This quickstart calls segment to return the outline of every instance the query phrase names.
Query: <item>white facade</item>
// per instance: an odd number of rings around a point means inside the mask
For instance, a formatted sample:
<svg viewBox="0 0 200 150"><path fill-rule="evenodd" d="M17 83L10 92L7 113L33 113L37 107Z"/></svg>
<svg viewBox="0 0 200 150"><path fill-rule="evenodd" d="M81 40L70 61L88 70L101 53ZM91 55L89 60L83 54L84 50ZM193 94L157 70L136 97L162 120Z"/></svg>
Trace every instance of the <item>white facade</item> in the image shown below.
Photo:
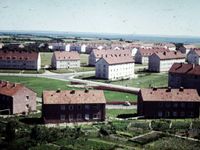
<svg viewBox="0 0 200 150"><path fill-rule="evenodd" d="M56 58L54 54L53 54L51 62L52 63L52 67L56 69L63 69L72 68L76 68L80 67L80 59L78 60L56 60Z"/></svg>
<svg viewBox="0 0 200 150"><path fill-rule="evenodd" d="M96 67L96 73L95 71L96 78L108 79L109 80L114 80L129 79L134 77L134 63L127 63L115 64L111 64L111 65L106 62L104 58L101 58L98 62L97 60Z"/></svg>
<svg viewBox="0 0 200 150"><path fill-rule="evenodd" d="M148 70L154 72L164 72L169 71L169 70L174 63L181 63L185 62L185 58L171 59L160 59L156 54L152 54L154 55L149 56L149 59Z"/></svg>
<svg viewBox="0 0 200 150"><path fill-rule="evenodd" d="M81 46L81 53L86 53L86 48L88 47L84 44L82 45Z"/></svg>
<svg viewBox="0 0 200 150"><path fill-rule="evenodd" d="M187 59L188 63L192 64L196 64L200 65L200 58L196 51L192 50L190 50L190 51L187 55Z"/></svg>

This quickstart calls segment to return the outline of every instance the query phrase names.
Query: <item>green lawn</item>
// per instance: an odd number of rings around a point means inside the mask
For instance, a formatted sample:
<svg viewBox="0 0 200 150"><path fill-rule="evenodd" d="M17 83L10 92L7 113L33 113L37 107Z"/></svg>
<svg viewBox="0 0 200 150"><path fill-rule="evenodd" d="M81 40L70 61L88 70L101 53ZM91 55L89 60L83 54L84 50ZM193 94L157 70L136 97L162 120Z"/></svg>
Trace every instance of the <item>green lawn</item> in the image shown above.
<svg viewBox="0 0 200 150"><path fill-rule="evenodd" d="M106 115L107 117L111 117L115 118L120 114L132 114L136 113L136 109L106 109Z"/></svg>
<svg viewBox="0 0 200 150"><path fill-rule="evenodd" d="M135 78L130 80L116 81L111 83L114 84L128 86L143 88L146 88L150 86L159 87L166 87L168 84L168 74L166 73L161 74L159 73L146 73L142 74L138 74L138 78Z"/></svg>
<svg viewBox="0 0 200 150"><path fill-rule="evenodd" d="M51 60L53 53L51 52L42 52L40 53L41 57L41 66L44 67L46 65L51 65Z"/></svg>
<svg viewBox="0 0 200 150"><path fill-rule="evenodd" d="M62 69L54 70L50 70L51 72L58 73L67 73L80 72L90 71L94 71L95 69L95 67L89 67L85 66L85 67L76 68Z"/></svg>
<svg viewBox="0 0 200 150"><path fill-rule="evenodd" d="M59 87L61 90L68 89L73 89L67 86L70 83L63 81L57 80L44 78L30 77L25 77L9 76L0 76L0 80L4 80L12 82L22 83L23 84L37 93L40 98L42 94L43 89L44 90L57 90Z"/></svg>
<svg viewBox="0 0 200 150"><path fill-rule="evenodd" d="M88 64L88 60L89 56L88 54L80 54L80 58L81 64L86 65Z"/></svg>
<svg viewBox="0 0 200 150"><path fill-rule="evenodd" d="M96 79L94 75L86 75L78 76L77 78L81 79L94 81L98 82L109 83L119 85L134 87L144 88L148 88L150 85L156 87L166 87L168 84L168 74L166 73L143 73L145 72L137 74L138 76L139 77L129 80L112 81L100 79Z"/></svg>
<svg viewBox="0 0 200 150"><path fill-rule="evenodd" d="M128 93L124 93L120 92L112 91L105 90L104 93L106 100L110 102L111 101L125 101L136 102L137 100L137 95L132 94Z"/></svg>

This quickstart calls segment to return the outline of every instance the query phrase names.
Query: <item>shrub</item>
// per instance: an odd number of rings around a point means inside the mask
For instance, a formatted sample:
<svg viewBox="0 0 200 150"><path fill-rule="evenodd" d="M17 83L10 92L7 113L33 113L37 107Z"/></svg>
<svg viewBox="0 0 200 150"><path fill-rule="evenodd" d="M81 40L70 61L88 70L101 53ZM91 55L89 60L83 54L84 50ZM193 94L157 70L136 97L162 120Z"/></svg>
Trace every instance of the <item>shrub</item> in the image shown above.
<svg viewBox="0 0 200 150"><path fill-rule="evenodd" d="M151 122L151 126L153 130L162 131L167 131L169 129L170 121L164 120L160 120L156 121L153 121Z"/></svg>

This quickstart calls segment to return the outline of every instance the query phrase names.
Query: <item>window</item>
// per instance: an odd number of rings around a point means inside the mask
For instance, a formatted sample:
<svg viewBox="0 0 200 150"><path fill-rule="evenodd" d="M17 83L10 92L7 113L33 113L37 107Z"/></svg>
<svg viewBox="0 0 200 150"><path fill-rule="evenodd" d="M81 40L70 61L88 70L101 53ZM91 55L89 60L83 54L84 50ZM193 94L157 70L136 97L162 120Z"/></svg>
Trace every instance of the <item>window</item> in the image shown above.
<svg viewBox="0 0 200 150"><path fill-rule="evenodd" d="M162 115L162 112L158 112L158 117L162 117L163 113Z"/></svg>
<svg viewBox="0 0 200 150"><path fill-rule="evenodd" d="M60 120L64 121L65 119L65 115L61 114L60 116Z"/></svg>
<svg viewBox="0 0 200 150"><path fill-rule="evenodd" d="M73 114L69 114L69 120L73 120Z"/></svg>
<svg viewBox="0 0 200 150"><path fill-rule="evenodd" d="M81 110L82 106L81 108L81 105L78 105L77 108L79 110Z"/></svg>
<svg viewBox="0 0 200 150"><path fill-rule="evenodd" d="M96 119L94 120L99 119L100 119L100 115L98 114L93 114L93 119Z"/></svg>
<svg viewBox="0 0 200 150"><path fill-rule="evenodd" d="M85 120L89 120L89 114L85 114Z"/></svg>
<svg viewBox="0 0 200 150"><path fill-rule="evenodd" d="M193 108L193 103L188 103L188 108Z"/></svg>
<svg viewBox="0 0 200 150"><path fill-rule="evenodd" d="M89 105L85 105L85 109L88 110L90 109L90 106Z"/></svg>
<svg viewBox="0 0 200 150"><path fill-rule="evenodd" d="M77 114L77 120L81 120L82 118L82 114Z"/></svg>
<svg viewBox="0 0 200 150"><path fill-rule="evenodd" d="M183 117L185 116L185 112L181 112L180 114L182 118Z"/></svg>
<svg viewBox="0 0 200 150"><path fill-rule="evenodd" d="M61 105L61 110L65 110L65 105Z"/></svg>
<svg viewBox="0 0 200 150"><path fill-rule="evenodd" d="M166 103L165 105L168 109L171 105L170 103Z"/></svg>
<svg viewBox="0 0 200 150"><path fill-rule="evenodd" d="M175 108L179 107L178 106L178 103L174 103L173 106Z"/></svg>
<svg viewBox="0 0 200 150"><path fill-rule="evenodd" d="M181 103L181 107L184 108L185 108L185 103Z"/></svg>
<svg viewBox="0 0 200 150"><path fill-rule="evenodd" d="M170 112L167 111L165 114L166 117L169 117L170 116Z"/></svg>
<svg viewBox="0 0 200 150"><path fill-rule="evenodd" d="M73 105L69 105L69 110L73 110L74 106L73 108Z"/></svg>
<svg viewBox="0 0 200 150"><path fill-rule="evenodd" d="M177 116L177 112L173 112L173 116L176 117Z"/></svg>

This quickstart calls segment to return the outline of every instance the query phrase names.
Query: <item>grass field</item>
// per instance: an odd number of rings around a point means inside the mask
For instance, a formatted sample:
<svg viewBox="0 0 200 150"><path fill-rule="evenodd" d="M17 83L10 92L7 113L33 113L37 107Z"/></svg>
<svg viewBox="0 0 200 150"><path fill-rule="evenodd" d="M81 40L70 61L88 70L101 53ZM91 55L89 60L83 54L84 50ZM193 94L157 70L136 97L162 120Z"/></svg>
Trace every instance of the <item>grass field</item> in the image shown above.
<svg viewBox="0 0 200 150"><path fill-rule="evenodd" d="M80 60L82 65L88 65L88 59L89 55L87 54L80 54Z"/></svg>
<svg viewBox="0 0 200 150"><path fill-rule="evenodd" d="M77 77L77 78L81 78L81 79L94 81L108 83L119 85L134 87L144 88L148 88L149 86L160 87L166 87L168 84L168 74L166 73L161 73L163 74L157 73L141 73L136 75L138 75L138 77L130 80L111 81L107 80L100 79L96 79L94 75L85 75Z"/></svg>
<svg viewBox="0 0 200 150"><path fill-rule="evenodd" d="M47 66L51 65L51 58L53 54L52 52L42 52L40 53L41 57L41 66L44 67L45 65L49 65Z"/></svg>
<svg viewBox="0 0 200 150"><path fill-rule="evenodd" d="M13 82L21 83L23 84L34 91L34 93L35 91L40 98L42 94L43 89L44 90L57 90L59 87L61 90L68 89L73 89L67 86L68 82L61 81L52 79L41 78L31 77L25 77L9 76L0 76L0 80L3 80Z"/></svg>
<svg viewBox="0 0 200 150"><path fill-rule="evenodd" d="M23 84L34 91L34 93L35 91L40 98L42 94L43 89L44 90L56 90L60 88L62 90L73 89L75 89L67 86L70 83L63 81L58 80L43 78L29 77L25 77L9 76L0 76L0 80L3 80L13 82L21 83ZM105 91L104 93L107 100L110 101L136 101L136 96L132 94L122 93L121 92Z"/></svg>
<svg viewBox="0 0 200 150"><path fill-rule="evenodd" d="M136 113L136 109L106 109L106 115L107 117L111 117L115 118L120 114L132 114Z"/></svg>
<svg viewBox="0 0 200 150"><path fill-rule="evenodd" d="M106 100L109 101L125 101L136 102L137 100L137 95L132 94L128 93L117 92L113 91L109 91L105 90L104 92Z"/></svg>
<svg viewBox="0 0 200 150"><path fill-rule="evenodd" d="M158 87L166 87L168 83L168 74L166 73L161 74L157 73L146 73L144 74L139 74L138 78L133 79L131 80L127 80L119 81L111 82L114 84L128 86L143 88L151 86Z"/></svg>
<svg viewBox="0 0 200 150"><path fill-rule="evenodd" d="M95 67L90 67L84 66L86 67L75 68L65 69L51 70L49 71L56 73L67 73L80 72L90 71L94 71L95 69Z"/></svg>

